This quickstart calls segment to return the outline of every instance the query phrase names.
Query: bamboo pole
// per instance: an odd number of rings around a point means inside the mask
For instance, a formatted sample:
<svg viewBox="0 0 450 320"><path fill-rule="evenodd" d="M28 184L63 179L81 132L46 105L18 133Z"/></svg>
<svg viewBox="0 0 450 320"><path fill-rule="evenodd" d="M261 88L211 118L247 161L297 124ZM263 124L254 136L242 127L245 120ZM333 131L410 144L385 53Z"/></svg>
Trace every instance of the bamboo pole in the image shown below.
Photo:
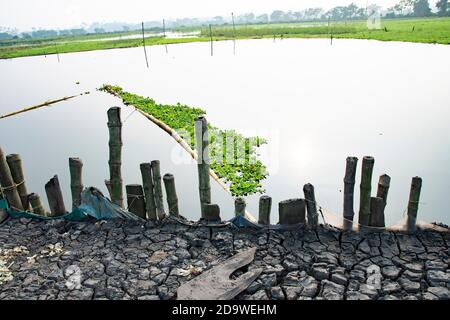
<svg viewBox="0 0 450 320"><path fill-rule="evenodd" d="M212 27L210 23L209 25L210 37L211 53L211 58L213 55L213 40L212 31Z"/></svg>
<svg viewBox="0 0 450 320"><path fill-rule="evenodd" d="M383 198L379 197L373 197L372 196L370 205L371 205L370 226L374 227L383 228L385 227L385 218L384 211L386 204Z"/></svg>
<svg viewBox="0 0 450 320"><path fill-rule="evenodd" d="M390 183L391 179L389 175L385 174L384 174L379 177L379 179L377 193L377 197L379 197L383 199L385 203L387 203L387 199L390 186Z"/></svg>
<svg viewBox="0 0 450 320"><path fill-rule="evenodd" d="M44 207L38 194L34 193L30 193L28 197L28 200L31 206L32 210L33 213L37 215L43 216L47 216Z"/></svg>
<svg viewBox="0 0 450 320"><path fill-rule="evenodd" d="M163 36L165 40L166 37L166 32L165 19L163 19ZM165 49L167 55L168 53L168 47L166 43L165 44Z"/></svg>
<svg viewBox="0 0 450 320"><path fill-rule="evenodd" d="M45 190L47 195L51 213L52 216L58 216L63 215L67 212L64 203L62 192L60 187L59 180L57 175L53 176L45 186Z"/></svg>
<svg viewBox="0 0 450 320"><path fill-rule="evenodd" d="M142 24L142 38L144 51L145 57L147 68L149 68L149 66L147 54L145 40L144 23L143 21Z"/></svg>
<svg viewBox="0 0 450 320"><path fill-rule="evenodd" d="M344 229L348 229L352 227L352 222L354 218L354 191L356 171L357 167L358 159L357 157L348 157L346 160L346 168L344 180L344 194L343 209L344 225Z"/></svg>
<svg viewBox="0 0 450 320"><path fill-rule="evenodd" d="M408 233L414 233L416 230L416 226L417 214L419 206L420 196L422 185L422 179L419 177L412 178L409 199L407 213L407 229Z"/></svg>
<svg viewBox="0 0 450 320"><path fill-rule="evenodd" d="M160 220L164 219L165 215L163 200L162 186L161 182L160 165L160 161L156 160L151 162L152 173L154 190L154 195L156 210L157 215L159 220Z"/></svg>
<svg viewBox="0 0 450 320"><path fill-rule="evenodd" d="M235 199L235 216L245 216L246 203L244 199L240 197L239 197Z"/></svg>
<svg viewBox="0 0 450 320"><path fill-rule="evenodd" d="M195 119L195 133L197 152L198 157L197 161L198 167L199 189L201 209L202 218L204 218L204 204L211 204L211 198L210 175L209 177L210 170L209 147L209 139L207 126L207 122L205 117L199 117Z"/></svg>
<svg viewBox="0 0 450 320"><path fill-rule="evenodd" d="M20 110L13 112L0 116L0 119L3 119L9 117L26 112L40 108L45 106L49 106L56 103L64 101L69 100L82 95L83 94L78 94L76 95L70 96L59 99L53 100L48 101L41 104L29 107L24 108Z"/></svg>
<svg viewBox="0 0 450 320"><path fill-rule="evenodd" d="M305 223L306 217L306 207L304 199L291 199L279 202L279 223L282 225L288 225L292 224Z"/></svg>
<svg viewBox="0 0 450 320"><path fill-rule="evenodd" d="M77 158L69 158L69 166L71 181L72 206L72 210L74 210L81 205L81 194L84 188L82 180L82 173L83 163L81 159Z"/></svg>
<svg viewBox="0 0 450 320"><path fill-rule="evenodd" d="M128 207L128 211L132 213L141 218L146 219L146 206L145 202L143 189L141 185L133 184L126 186L127 202Z"/></svg>
<svg viewBox="0 0 450 320"><path fill-rule="evenodd" d="M179 215L178 199L175 186L175 180L173 175L169 173L163 176L163 180L166 192L169 214L176 216L180 216Z"/></svg>
<svg viewBox="0 0 450 320"><path fill-rule="evenodd" d="M14 182L10 169L6 160L3 153L2 149L0 147L0 185L2 186L3 192L9 204L13 209L21 211L23 210L22 202L20 197L15 183Z"/></svg>
<svg viewBox="0 0 450 320"><path fill-rule="evenodd" d="M370 221L370 211L371 189L372 178L374 163L374 157L367 156L363 158L361 179L360 190L360 201L359 220L359 224L366 226L368 226Z"/></svg>
<svg viewBox="0 0 450 320"><path fill-rule="evenodd" d="M234 14L232 11L231 15L232 17L233 33L233 55L237 54L236 53L236 32L235 23Z"/></svg>
<svg viewBox="0 0 450 320"><path fill-rule="evenodd" d="M311 184L306 184L303 189L305 197L307 211L308 219L308 224L312 225L313 226L317 226L318 224L318 213L316 201L315 196L314 186Z"/></svg>
<svg viewBox="0 0 450 320"><path fill-rule="evenodd" d="M220 207L216 204L206 204L204 208L205 208L205 215L204 220L208 221L209 222L219 222L221 221L220 212Z"/></svg>
<svg viewBox="0 0 450 320"><path fill-rule="evenodd" d="M21 199L22 206L25 211L29 211L28 193L27 189L24 175L23 171L22 162L20 155L16 154L6 155L6 160L10 169L13 180L17 188L18 193Z"/></svg>
<svg viewBox="0 0 450 320"><path fill-rule="evenodd" d="M270 215L272 203L272 198L266 195L264 195L260 197L259 202L259 218L258 223L264 225L269 225L270 223Z"/></svg>
<svg viewBox="0 0 450 320"><path fill-rule="evenodd" d="M123 184L121 172L122 145L122 124L120 114L120 107L114 107L109 109L107 113L108 115L109 141L109 167L110 171L111 193L111 201L117 205L123 208Z"/></svg>
<svg viewBox="0 0 450 320"><path fill-rule="evenodd" d="M155 206L154 190L152 174L151 163L142 163L140 166L141 173L143 184L143 189L145 197L147 215L147 219L152 220L157 220L156 205Z"/></svg>

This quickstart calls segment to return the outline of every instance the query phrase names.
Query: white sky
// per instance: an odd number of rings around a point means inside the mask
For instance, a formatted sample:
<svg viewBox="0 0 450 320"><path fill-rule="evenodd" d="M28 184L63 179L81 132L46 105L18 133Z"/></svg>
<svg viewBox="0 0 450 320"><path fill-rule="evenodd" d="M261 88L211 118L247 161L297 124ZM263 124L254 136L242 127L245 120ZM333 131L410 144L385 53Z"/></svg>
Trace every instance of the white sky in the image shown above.
<svg viewBox="0 0 450 320"><path fill-rule="evenodd" d="M83 23L102 22L134 22L174 18L191 17L209 17L217 15L229 15L232 11L236 14L249 12L260 13L269 13L276 9L285 10L299 10L310 7L321 7L327 9L339 5L346 5L353 2L362 7L372 3L385 7L391 6L399 0L261 0L125 0L0 0L0 26L29 30L33 28L68 28L78 26Z"/></svg>

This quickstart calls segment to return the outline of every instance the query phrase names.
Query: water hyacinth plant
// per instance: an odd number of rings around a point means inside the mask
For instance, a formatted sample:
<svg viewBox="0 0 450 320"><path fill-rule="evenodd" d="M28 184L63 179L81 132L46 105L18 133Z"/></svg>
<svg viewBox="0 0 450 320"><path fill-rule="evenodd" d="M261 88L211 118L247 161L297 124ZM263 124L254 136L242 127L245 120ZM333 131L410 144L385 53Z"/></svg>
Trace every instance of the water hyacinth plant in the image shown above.
<svg viewBox="0 0 450 320"><path fill-rule="evenodd" d="M216 127L209 123L208 128L210 142L209 149L211 162L210 167L225 183L229 184L230 190L233 196L244 196L264 192L262 182L268 175L267 170L263 163L258 159L257 149L263 144L268 143L260 137L246 137L233 130L224 130ZM194 150L195 146L194 128L195 118L207 114L204 110L180 104L173 105L157 104L153 99L144 97L124 91L120 86L104 85L99 90L109 93L117 97L121 98L125 105L130 105L144 112L149 114L178 132Z"/></svg>

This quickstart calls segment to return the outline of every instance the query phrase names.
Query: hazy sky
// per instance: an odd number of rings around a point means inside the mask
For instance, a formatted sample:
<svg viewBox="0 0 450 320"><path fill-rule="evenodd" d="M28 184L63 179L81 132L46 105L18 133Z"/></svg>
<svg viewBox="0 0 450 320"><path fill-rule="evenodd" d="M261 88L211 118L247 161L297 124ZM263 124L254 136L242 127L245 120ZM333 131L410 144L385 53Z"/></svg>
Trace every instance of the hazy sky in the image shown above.
<svg viewBox="0 0 450 320"><path fill-rule="evenodd" d="M83 23L102 22L134 22L154 20L185 17L207 17L217 15L229 15L232 11L237 14L246 12L263 13L269 13L275 9L286 10L298 10L310 7L321 7L326 9L338 5L346 5L353 2L360 6L365 7L367 2L376 4L385 7L395 4L399 0L270 0L126 0L0 0L0 26L28 30L32 28L65 28L78 26Z"/></svg>

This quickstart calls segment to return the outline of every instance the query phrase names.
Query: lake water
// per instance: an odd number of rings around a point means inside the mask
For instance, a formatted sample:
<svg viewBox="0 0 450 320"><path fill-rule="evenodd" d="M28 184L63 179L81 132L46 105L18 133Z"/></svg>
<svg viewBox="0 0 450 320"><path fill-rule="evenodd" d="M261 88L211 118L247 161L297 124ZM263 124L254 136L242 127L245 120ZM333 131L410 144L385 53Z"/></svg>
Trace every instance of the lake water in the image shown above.
<svg viewBox="0 0 450 320"><path fill-rule="evenodd" d="M5 153L22 154L29 192L37 192L45 199L44 185L53 174L59 175L68 208L70 203L68 157L77 156L84 160L84 184L106 190L103 182L108 176L108 136L106 111L110 106L121 105L124 123L123 175L125 184L140 183L139 163L160 159L162 173L174 173L182 214L191 219L199 218L196 165L191 162L180 164L183 151L172 138L136 112L129 117L133 109L122 105L118 99L95 90L105 83L120 85L127 91L151 97L162 103L181 103L206 109L208 121L219 127L234 129L248 135L258 134L268 139L269 143L260 152L271 173L263 185L273 200L272 221L277 222L277 203L288 198L303 197L302 187L307 181L315 185L317 201L325 208L341 216L343 180L346 156L359 157L355 205L358 211L359 175L362 156L367 155L375 156L373 191L380 174L388 173L392 179L386 214L387 223L392 224L401 219L407 204L411 177L418 175L424 179L419 214L421 220L449 223L450 191L450 93L448 80L450 73L450 46L356 40L334 40L332 47L327 39L277 39L237 41L235 56L232 41L214 43L214 57L210 56L210 43L193 43L169 46L167 55L164 46L147 47L150 65L147 70L142 48L122 49L60 55L61 63L53 55L0 61L0 114L61 97L87 91L91 94L0 121L0 144ZM222 217L229 218L233 216L233 200L217 184L212 182L213 201L221 206ZM249 211L257 215L258 195L247 198Z"/></svg>

